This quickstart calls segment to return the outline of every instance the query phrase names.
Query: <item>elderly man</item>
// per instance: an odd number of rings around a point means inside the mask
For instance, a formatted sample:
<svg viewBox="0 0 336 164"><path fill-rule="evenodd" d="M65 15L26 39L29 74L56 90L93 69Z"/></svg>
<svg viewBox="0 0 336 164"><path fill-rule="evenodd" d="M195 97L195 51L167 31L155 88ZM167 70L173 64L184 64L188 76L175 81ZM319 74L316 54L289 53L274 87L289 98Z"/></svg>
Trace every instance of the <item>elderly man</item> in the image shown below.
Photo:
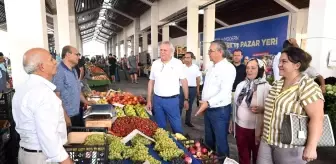
<svg viewBox="0 0 336 164"><path fill-rule="evenodd" d="M222 156L224 155L229 156L229 150L227 138L228 131L231 111L231 104L232 96L231 92L232 88L236 75L236 71L233 65L226 60L224 53L227 49L227 48L224 42L216 40L212 42L208 51L210 59L214 64L206 73L204 85L202 93L202 99L201 104L196 116L204 112L205 139L206 144L211 148L216 151Z"/></svg>
<svg viewBox="0 0 336 164"><path fill-rule="evenodd" d="M77 126L84 126L84 122L79 110L80 110L80 102L87 104L93 104L85 99L81 91L81 86L78 77L76 69L74 68L78 63L80 55L77 50L77 49L71 46L65 46L62 50L62 61L59 63L55 77L53 79L53 83L57 86L55 91L57 95L61 98L64 108L66 112L66 120L68 125Z"/></svg>
<svg viewBox="0 0 336 164"><path fill-rule="evenodd" d="M181 121L181 117L179 107L180 81L183 89L184 99L184 105L185 109L188 109L188 102L189 98L188 89L188 84L185 74L184 76L183 65L181 61L173 57L174 49L173 45L169 42L166 41L161 43L160 48L160 60L155 60L152 65L148 85L147 109L152 110L152 92L154 88L153 107L155 114L154 116L159 127L162 128L166 128L166 117L168 120L174 133L182 133L183 131Z"/></svg>
<svg viewBox="0 0 336 164"><path fill-rule="evenodd" d="M67 141L66 125L61 101L54 92L56 86L50 82L56 73L56 62L47 50L40 48L34 48L29 50L24 54L23 61L24 70L29 74L28 80L23 84L17 88L13 98L12 108L14 120L16 124L16 130L21 137L19 155L19 164L41 164L52 163L71 164L73 163L69 157L63 146Z"/></svg>

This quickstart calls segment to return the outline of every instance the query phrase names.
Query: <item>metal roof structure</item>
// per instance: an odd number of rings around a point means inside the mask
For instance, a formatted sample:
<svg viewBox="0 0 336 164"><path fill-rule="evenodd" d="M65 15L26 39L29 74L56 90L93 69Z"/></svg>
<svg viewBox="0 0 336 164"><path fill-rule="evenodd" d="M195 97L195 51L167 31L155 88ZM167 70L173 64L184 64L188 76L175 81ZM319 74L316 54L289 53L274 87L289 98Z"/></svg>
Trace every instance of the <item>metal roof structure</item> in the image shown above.
<svg viewBox="0 0 336 164"><path fill-rule="evenodd" d="M111 37L115 35L133 22L136 17L138 17L150 9L152 3L157 0L75 0L75 10L79 27L81 37L83 42L85 42L95 39L103 43L107 42ZM204 8L208 5L216 3L216 28L218 28L251 20L287 12L288 10L274 0L213 0L203 6L198 7L201 9ZM187 23L187 10L186 8L161 21L168 23L174 22L174 25L169 28L170 37L174 38L186 35ZM46 0L46 5L47 21L49 34L49 38L52 37L53 25L53 20L51 15L56 12L56 7L55 0ZM3 0L0 0L0 29L6 30L6 20L4 4ZM306 8L309 7L309 0L285 0L298 9ZM199 13L199 32L203 32L203 15ZM161 27L159 27L159 42L162 38L161 34L162 32ZM49 44L53 45L53 39L49 39ZM148 44L150 44L150 32L148 35ZM140 45L142 44L142 40L140 39ZM147 31L151 31L148 27Z"/></svg>

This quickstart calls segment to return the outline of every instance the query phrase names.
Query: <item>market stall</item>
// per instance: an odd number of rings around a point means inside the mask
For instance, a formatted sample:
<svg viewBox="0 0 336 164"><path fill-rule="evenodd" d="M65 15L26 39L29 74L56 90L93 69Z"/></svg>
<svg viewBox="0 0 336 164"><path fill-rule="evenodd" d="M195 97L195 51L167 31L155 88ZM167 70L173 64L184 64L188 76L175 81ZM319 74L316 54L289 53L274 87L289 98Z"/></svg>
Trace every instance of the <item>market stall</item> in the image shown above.
<svg viewBox="0 0 336 164"><path fill-rule="evenodd" d="M93 65L87 65L86 67L88 68L89 74L91 78L86 80L88 81L87 82L90 87L98 87L110 85L111 83L106 72L104 72L104 70L97 66Z"/></svg>
<svg viewBox="0 0 336 164"><path fill-rule="evenodd" d="M89 99L97 102L97 105L90 106L84 115L86 126L89 130L82 129L78 132L77 137L69 134L69 143L76 143L86 147L73 147L67 144L66 148L73 160L80 163L89 160L89 163L112 163L142 163L147 162L151 164L186 163L191 163L195 164L202 163L206 163L217 164L229 159L224 157L220 157L206 146L201 139L188 139L180 133L173 134L163 129L159 128L152 117L151 112L148 112L145 107L146 101L143 97L134 95L132 93L110 90L106 92L100 92L94 91L89 95ZM102 131L101 128L107 128ZM93 128L99 128L96 130Z"/></svg>

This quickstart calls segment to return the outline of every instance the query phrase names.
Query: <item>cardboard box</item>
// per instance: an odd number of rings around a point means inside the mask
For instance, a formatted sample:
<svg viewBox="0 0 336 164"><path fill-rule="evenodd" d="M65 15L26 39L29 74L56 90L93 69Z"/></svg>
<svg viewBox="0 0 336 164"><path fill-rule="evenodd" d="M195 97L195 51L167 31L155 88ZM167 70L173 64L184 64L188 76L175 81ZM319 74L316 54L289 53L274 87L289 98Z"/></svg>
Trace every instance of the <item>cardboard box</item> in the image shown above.
<svg viewBox="0 0 336 164"><path fill-rule="evenodd" d="M116 120L116 117L111 118L110 116L90 116L85 119L85 127L106 127L110 130L111 127L113 122Z"/></svg>

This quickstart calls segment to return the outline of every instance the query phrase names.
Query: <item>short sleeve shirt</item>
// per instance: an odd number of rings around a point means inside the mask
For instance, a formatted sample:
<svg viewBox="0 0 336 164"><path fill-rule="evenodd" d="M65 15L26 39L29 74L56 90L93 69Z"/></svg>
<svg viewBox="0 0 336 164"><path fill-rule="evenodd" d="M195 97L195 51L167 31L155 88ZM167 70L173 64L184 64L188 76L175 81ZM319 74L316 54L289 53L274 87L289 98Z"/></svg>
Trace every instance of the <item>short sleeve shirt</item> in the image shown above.
<svg viewBox="0 0 336 164"><path fill-rule="evenodd" d="M186 77L188 82L188 86L191 87L195 87L197 86L196 79L196 78L201 76L201 73L198 66L195 64L193 64L189 67L185 65L183 65L184 73Z"/></svg>
<svg viewBox="0 0 336 164"><path fill-rule="evenodd" d="M154 93L159 96L166 97L172 96L180 94L180 86L179 84L181 79L185 79L186 78L185 74L183 70L183 65L181 61L175 58L172 58L168 63L164 63L160 60L158 60L154 61L151 70L150 74L149 79L155 81L154 86Z"/></svg>
<svg viewBox="0 0 336 164"><path fill-rule="evenodd" d="M314 81L314 80L305 75L304 75L299 82L294 85L286 90L281 92L284 80L275 81L266 98L265 102L264 121L263 136L263 140L269 144L277 146L281 148L293 148L293 145L282 144L280 140L280 132L282 124L285 114L293 113L295 114L306 115L303 107L320 99L324 100L322 92L320 88Z"/></svg>
<svg viewBox="0 0 336 164"><path fill-rule="evenodd" d="M69 117L75 116L79 114L80 100L81 87L76 70L77 69L69 69L63 62L59 62L61 63L57 66L57 72L53 79L53 83L56 87L55 92L60 92L60 96L64 107Z"/></svg>

